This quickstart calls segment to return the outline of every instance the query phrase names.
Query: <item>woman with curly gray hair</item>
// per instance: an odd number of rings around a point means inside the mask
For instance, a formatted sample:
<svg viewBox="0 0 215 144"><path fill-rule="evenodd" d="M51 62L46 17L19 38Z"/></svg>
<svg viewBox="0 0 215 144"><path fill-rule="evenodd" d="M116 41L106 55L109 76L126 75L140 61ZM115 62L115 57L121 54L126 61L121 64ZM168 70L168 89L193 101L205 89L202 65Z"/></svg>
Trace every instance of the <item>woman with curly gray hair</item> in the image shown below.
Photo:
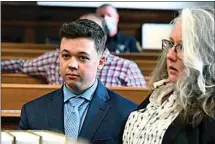
<svg viewBox="0 0 215 144"><path fill-rule="evenodd" d="M137 110L131 113L126 124L123 136L123 144L191 144L215 144L215 65L214 26L214 8L207 6L204 7L183 9L179 16L173 21L174 25L169 40L162 40L162 46L163 52L159 61L155 69L152 74L151 83L153 90L146 100L139 106Z"/></svg>

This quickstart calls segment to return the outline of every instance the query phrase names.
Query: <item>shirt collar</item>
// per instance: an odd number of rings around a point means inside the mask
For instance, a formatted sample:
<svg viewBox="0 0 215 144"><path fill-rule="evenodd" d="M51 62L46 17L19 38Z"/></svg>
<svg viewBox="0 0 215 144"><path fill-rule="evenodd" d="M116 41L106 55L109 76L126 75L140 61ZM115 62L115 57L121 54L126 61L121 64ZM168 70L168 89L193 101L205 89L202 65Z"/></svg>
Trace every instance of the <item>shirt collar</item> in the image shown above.
<svg viewBox="0 0 215 144"><path fill-rule="evenodd" d="M103 56L108 57L109 54L110 56L110 50L109 52L108 48L105 48L105 51L103 52Z"/></svg>
<svg viewBox="0 0 215 144"><path fill-rule="evenodd" d="M98 80L96 79L93 85L84 92L82 93L77 95L72 92L67 88L65 84L64 84L63 88L64 98L64 103L70 99L71 98L77 97L81 97L89 101L93 100L92 99L93 93L94 93L96 89L98 84Z"/></svg>
<svg viewBox="0 0 215 144"><path fill-rule="evenodd" d="M157 88L169 82L169 79L163 79L154 83L153 84L154 88Z"/></svg>

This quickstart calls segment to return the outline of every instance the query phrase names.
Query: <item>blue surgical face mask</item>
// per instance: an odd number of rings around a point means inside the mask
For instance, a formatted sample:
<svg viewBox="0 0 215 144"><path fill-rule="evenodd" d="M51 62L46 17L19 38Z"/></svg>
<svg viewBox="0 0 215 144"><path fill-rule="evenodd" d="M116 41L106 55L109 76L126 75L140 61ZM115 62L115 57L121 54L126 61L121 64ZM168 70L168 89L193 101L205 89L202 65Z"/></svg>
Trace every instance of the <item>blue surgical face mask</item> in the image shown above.
<svg viewBox="0 0 215 144"><path fill-rule="evenodd" d="M110 17L106 16L104 18L105 26L105 30L108 35L111 33L111 32L116 31L117 27L117 25L114 19Z"/></svg>

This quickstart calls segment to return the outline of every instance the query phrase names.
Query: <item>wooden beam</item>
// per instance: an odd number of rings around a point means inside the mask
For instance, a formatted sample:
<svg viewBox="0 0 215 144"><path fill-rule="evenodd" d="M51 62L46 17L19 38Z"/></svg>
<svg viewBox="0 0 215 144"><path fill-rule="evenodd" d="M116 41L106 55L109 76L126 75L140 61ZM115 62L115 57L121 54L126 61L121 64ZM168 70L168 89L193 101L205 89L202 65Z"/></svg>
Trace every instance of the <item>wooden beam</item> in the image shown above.
<svg viewBox="0 0 215 144"><path fill-rule="evenodd" d="M58 85L54 85L56 86L50 85L28 84L6 84L2 83L1 87L2 93L2 110L14 110L12 111L16 113L11 113L11 111L8 111L10 113L4 113L7 112L7 111L3 111L2 116L18 116L17 111L17 110L21 110L22 106L26 103L43 95L55 90L59 89L62 86ZM109 87L109 88L124 97L138 104L140 104L148 95L150 91L150 89L139 88L129 87Z"/></svg>
<svg viewBox="0 0 215 144"><path fill-rule="evenodd" d="M20 73L2 73L1 78L2 76L1 82L4 83L20 84L48 84L48 83L44 78L32 76L26 74Z"/></svg>
<svg viewBox="0 0 215 144"><path fill-rule="evenodd" d="M7 43L3 42L1 45L1 49L24 49L29 50L27 49L41 50L45 50L49 51L54 50L59 47L59 45L53 44L42 44L26 43Z"/></svg>
<svg viewBox="0 0 215 144"><path fill-rule="evenodd" d="M44 79L40 77L31 76L26 74L20 73L11 73L3 72L1 76L2 79L1 80L2 83L20 84L48 84L48 82ZM150 76L144 76L144 78L147 84L148 84L149 80L150 80Z"/></svg>

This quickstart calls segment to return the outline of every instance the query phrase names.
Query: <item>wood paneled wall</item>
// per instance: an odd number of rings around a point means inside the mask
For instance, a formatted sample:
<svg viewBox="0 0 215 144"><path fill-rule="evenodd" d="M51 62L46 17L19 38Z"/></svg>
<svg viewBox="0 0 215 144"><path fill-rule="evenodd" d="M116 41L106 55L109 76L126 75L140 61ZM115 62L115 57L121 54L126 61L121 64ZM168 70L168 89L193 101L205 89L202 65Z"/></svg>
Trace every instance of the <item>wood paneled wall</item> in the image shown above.
<svg viewBox="0 0 215 144"><path fill-rule="evenodd" d="M21 5L17 4L18 2L12 5L7 3L3 3L1 8L2 28L2 42L18 42L45 43L46 36L53 38L58 37L58 33L61 26L64 22L73 21L77 19L82 15L87 13L91 13L95 12L96 8L74 7L60 7L38 6L32 3ZM120 20L119 27L120 31L129 34L134 35L138 41L141 41L141 27L143 23L168 23L177 15L176 11L168 10L151 10L129 9L118 9L120 16Z"/></svg>

